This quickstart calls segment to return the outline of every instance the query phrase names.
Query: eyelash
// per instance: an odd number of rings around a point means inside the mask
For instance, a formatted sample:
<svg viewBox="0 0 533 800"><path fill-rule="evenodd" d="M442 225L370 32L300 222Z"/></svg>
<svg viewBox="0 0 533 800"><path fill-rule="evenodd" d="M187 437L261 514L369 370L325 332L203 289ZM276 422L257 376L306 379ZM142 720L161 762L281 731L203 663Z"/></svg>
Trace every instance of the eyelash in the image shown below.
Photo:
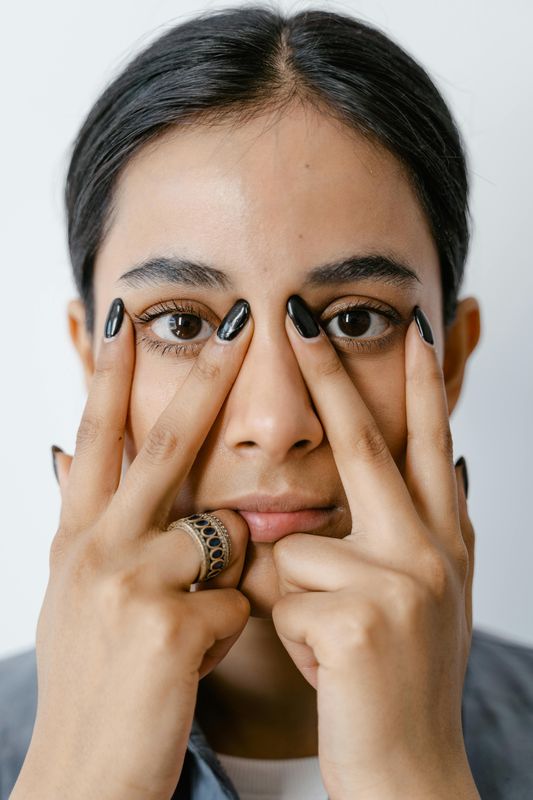
<svg viewBox="0 0 533 800"><path fill-rule="evenodd" d="M340 337L332 337L343 342L343 348L360 351L373 352L383 350L388 346L396 331L406 320L396 311L392 309L387 309L368 300L363 303L349 303L336 309L327 319L321 322L322 328L342 313L357 310L363 310L374 311L387 319L394 329L385 336L371 338L366 340L346 339ZM140 315L133 315L136 323L143 326L160 317L173 311L192 314L209 323L214 324L210 319L200 313L198 309L186 303L178 303L171 301L166 304L162 302L157 304L147 311ZM148 351L157 351L164 357L170 350L177 355L185 352L193 357L206 341L190 344L168 343L143 335L137 343L144 345Z"/></svg>

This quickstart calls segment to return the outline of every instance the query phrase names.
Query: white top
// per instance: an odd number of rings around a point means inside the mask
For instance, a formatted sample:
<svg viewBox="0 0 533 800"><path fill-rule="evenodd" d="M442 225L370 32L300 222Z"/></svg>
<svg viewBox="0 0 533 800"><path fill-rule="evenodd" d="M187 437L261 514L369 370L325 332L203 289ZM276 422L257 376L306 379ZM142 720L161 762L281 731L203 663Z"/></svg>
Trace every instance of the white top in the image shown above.
<svg viewBox="0 0 533 800"><path fill-rule="evenodd" d="M258 759L244 758L217 753L215 754L230 778L242 800L329 800L321 776L318 757L309 757L289 759Z"/></svg>

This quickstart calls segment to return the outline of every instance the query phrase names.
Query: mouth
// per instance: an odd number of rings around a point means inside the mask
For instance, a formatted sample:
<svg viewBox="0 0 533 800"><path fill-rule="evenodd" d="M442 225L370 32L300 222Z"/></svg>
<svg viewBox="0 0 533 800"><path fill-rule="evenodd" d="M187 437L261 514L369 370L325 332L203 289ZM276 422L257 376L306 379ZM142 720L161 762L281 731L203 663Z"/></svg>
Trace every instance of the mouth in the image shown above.
<svg viewBox="0 0 533 800"><path fill-rule="evenodd" d="M338 516L340 509L333 507L327 508L307 508L303 510L283 512L270 512L246 511L238 508L234 509L246 520L250 531L251 541L256 542L275 542L287 535L297 532L305 532L316 531L322 528L332 525Z"/></svg>

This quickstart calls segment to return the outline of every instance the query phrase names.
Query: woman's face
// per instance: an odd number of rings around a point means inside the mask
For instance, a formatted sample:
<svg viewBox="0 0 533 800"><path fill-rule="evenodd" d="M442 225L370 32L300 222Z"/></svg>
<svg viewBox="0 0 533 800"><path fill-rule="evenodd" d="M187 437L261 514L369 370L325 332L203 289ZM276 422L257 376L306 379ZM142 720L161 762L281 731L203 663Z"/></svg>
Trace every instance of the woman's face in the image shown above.
<svg viewBox="0 0 533 800"><path fill-rule="evenodd" d="M133 459L152 425L185 379L204 342L236 300L243 297L250 303L255 331L240 372L176 500L172 519L207 509L233 507L228 500L254 493L300 493L317 499L317 504L341 507L336 526L322 534L340 537L350 532L350 514L334 458L285 331L286 300L299 293L327 327L347 371L377 422L401 471L406 440L404 368L404 339L413 306L420 305L431 322L441 363L444 352L441 286L437 251L421 207L398 161L383 149L350 132L313 109L293 108L279 118L269 114L237 127L176 129L143 148L128 165L118 183L113 221L95 262L95 331L101 331L112 298L121 296L130 315L143 315L162 303L167 315L137 325L137 351L126 444L126 466ZM410 283L368 278L305 285L313 268L353 256L384 255L411 267L420 279ZM178 285L152 268L150 282L118 280L127 271L157 257L178 257L209 265L227 274L227 287ZM254 616L268 615L279 594L270 543L250 543L240 589L250 598ZM192 339L176 339L171 324L182 304L203 320ZM341 308L369 302L375 310L357 317L360 329L339 327ZM395 327L378 310L398 312L407 322ZM180 342L190 349L176 353L171 346Z"/></svg>

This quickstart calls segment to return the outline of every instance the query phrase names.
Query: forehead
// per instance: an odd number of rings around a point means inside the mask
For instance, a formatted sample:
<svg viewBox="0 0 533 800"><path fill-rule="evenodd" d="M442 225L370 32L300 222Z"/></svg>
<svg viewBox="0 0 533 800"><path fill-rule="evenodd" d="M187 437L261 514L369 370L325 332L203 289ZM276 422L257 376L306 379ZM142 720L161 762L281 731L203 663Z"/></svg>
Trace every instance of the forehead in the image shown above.
<svg viewBox="0 0 533 800"><path fill-rule="evenodd" d="M95 281L104 272L107 279L117 278L129 267L150 256L175 253L215 265L245 280L291 274L295 277L305 274L306 268L346 253L389 252L414 267L423 280L439 281L438 256L423 210L400 162L384 148L361 136L320 111L300 106L280 113L264 113L241 125L200 126L193 124L174 128L143 147L124 168L116 187L111 225L95 262Z"/></svg>

